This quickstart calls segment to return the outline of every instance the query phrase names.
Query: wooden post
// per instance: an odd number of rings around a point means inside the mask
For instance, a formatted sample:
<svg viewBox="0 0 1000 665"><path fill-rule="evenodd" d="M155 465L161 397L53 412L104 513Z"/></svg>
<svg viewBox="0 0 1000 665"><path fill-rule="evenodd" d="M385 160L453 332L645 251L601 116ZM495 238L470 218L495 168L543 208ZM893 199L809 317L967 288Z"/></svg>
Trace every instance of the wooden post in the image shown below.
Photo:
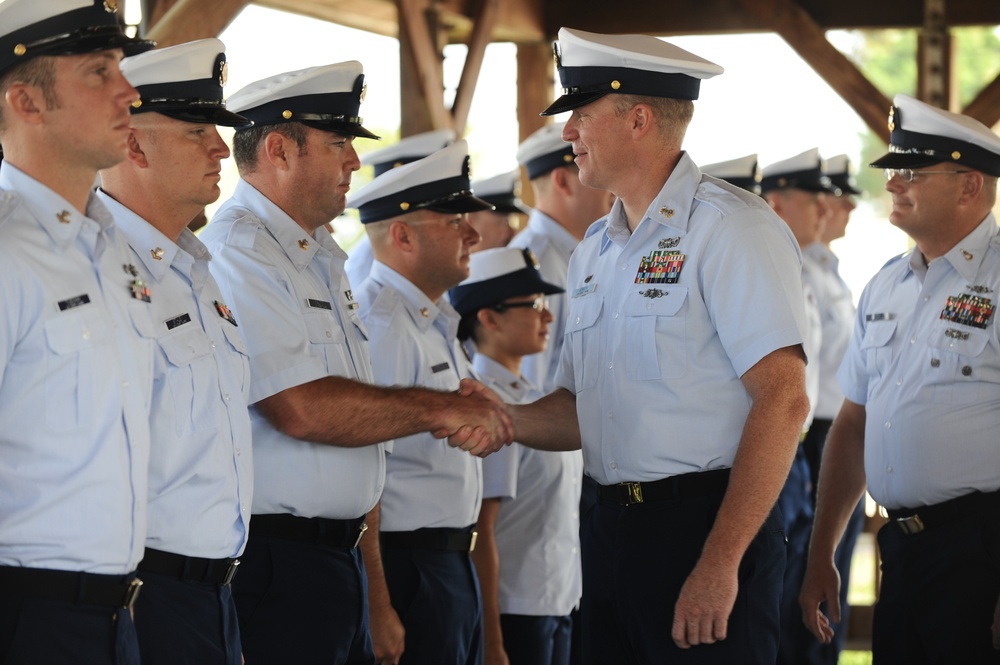
<svg viewBox="0 0 1000 665"><path fill-rule="evenodd" d="M918 65L917 98L938 108L954 111L958 109L957 86L953 85L953 39L945 22L945 0L924 0L925 18L924 26L918 37L918 49L917 53Z"/></svg>
<svg viewBox="0 0 1000 665"><path fill-rule="evenodd" d="M401 104L401 138L433 129L452 128L452 117L445 107L443 97L443 61L442 48L439 43L441 31L436 11L429 7L426 0L397 0L399 13L400 68Z"/></svg>
<svg viewBox="0 0 1000 665"><path fill-rule="evenodd" d="M144 24L150 26L144 37L157 41L158 47L170 46L194 40L218 36L240 12L248 4L249 0L212 0L208 2L201 0L160 0L152 6L153 11L148 24L144 16ZM159 13L169 4L169 8L163 14Z"/></svg>
<svg viewBox="0 0 1000 665"><path fill-rule="evenodd" d="M550 42L517 44L517 114L519 126L519 141L523 141L535 131L547 124L549 120L539 115L554 99L554 79L555 71L551 43ZM522 171L521 199L529 206L534 204L534 194L526 174Z"/></svg>

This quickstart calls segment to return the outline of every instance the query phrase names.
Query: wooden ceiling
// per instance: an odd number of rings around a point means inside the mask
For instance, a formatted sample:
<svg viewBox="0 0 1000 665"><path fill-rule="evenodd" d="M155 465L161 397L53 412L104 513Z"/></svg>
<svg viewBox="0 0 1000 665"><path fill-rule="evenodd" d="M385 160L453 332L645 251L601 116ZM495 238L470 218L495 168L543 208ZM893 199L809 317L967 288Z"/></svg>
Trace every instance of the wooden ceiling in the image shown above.
<svg viewBox="0 0 1000 665"><path fill-rule="evenodd" d="M988 84L965 109L956 108L957 98L952 80L952 27L1000 25L1000 0L696 0L633 0L629 3L587 0L261 0L255 4L302 14L399 39L404 108L402 135L449 126L462 133L486 45L493 40L518 43L518 107L533 110L519 115L522 138L544 123L534 112L549 102L552 76L550 43L561 26L608 33L643 33L663 36L763 32L776 32L835 89L877 135L888 141L885 119L890 102L865 76L863 72L826 40L826 30L910 28L918 30L918 97L935 105L968 114L993 127L1000 119L1000 76ZM219 34L249 0L144 0L144 34L165 45ZM452 109L444 108L441 78L441 49L447 43L466 43L470 51Z"/></svg>

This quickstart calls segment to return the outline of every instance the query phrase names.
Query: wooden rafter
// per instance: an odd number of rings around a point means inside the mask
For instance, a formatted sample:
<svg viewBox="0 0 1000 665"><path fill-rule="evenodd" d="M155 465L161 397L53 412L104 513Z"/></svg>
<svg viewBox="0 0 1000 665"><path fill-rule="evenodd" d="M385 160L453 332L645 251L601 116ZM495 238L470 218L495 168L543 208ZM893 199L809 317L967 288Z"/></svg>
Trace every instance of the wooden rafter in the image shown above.
<svg viewBox="0 0 1000 665"><path fill-rule="evenodd" d="M456 133L459 137L464 134L469 112L484 58L486 48L491 40L492 30L497 18L499 5L499 0L483 0L480 7L468 45L468 50L462 73L451 112Z"/></svg>
<svg viewBox="0 0 1000 665"><path fill-rule="evenodd" d="M214 0L207 2L200 0L167 0L161 8L169 4L169 9L164 13L156 10L159 3L151 3L151 21L147 24L151 26L145 36L156 41L159 47L169 46L198 39L218 36L240 12L248 4L249 0Z"/></svg>
<svg viewBox="0 0 1000 665"><path fill-rule="evenodd" d="M443 97L443 78L440 51L433 36L437 34L437 26L431 26L427 19L426 11L428 7L426 0L398 0L401 45L408 45L408 54L401 53L402 57L410 57L416 66L416 76L430 115L431 122L434 129L453 128L452 116L445 107Z"/></svg>
<svg viewBox="0 0 1000 665"><path fill-rule="evenodd" d="M989 127L995 126L1000 120L1000 74L995 79L981 90L975 99L970 102L962 112L967 115L978 120Z"/></svg>
<svg viewBox="0 0 1000 665"><path fill-rule="evenodd" d="M890 100L872 84L854 64L828 41L822 28L794 0L738 0L744 11L763 20L795 50L855 111L874 133L888 143L889 135L885 120L887 110L891 104Z"/></svg>

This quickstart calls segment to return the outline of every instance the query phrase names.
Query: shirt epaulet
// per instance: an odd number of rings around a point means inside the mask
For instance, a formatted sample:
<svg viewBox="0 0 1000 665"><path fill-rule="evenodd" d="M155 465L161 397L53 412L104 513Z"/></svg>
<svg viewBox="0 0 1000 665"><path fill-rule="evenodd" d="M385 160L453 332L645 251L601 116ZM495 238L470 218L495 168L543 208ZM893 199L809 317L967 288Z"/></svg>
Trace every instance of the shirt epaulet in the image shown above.
<svg viewBox="0 0 1000 665"><path fill-rule="evenodd" d="M253 248L257 233L260 229L264 228L262 222L250 212L239 217L233 222L227 238L227 245L234 247L245 248Z"/></svg>
<svg viewBox="0 0 1000 665"><path fill-rule="evenodd" d="M913 250L908 250L889 259L880 269L880 271L903 259L911 254Z"/></svg>
<svg viewBox="0 0 1000 665"><path fill-rule="evenodd" d="M364 320L367 327L371 328L375 326L390 328L392 320L403 304L399 293L393 287L384 286L378 292Z"/></svg>
<svg viewBox="0 0 1000 665"><path fill-rule="evenodd" d="M607 217L604 217L594 222L588 229L584 237L588 238L603 231L607 226Z"/></svg>
<svg viewBox="0 0 1000 665"><path fill-rule="evenodd" d="M702 178L695 195L696 200L709 206L726 215L737 213L747 209L760 208L764 205L763 199L745 190L718 179L703 174Z"/></svg>

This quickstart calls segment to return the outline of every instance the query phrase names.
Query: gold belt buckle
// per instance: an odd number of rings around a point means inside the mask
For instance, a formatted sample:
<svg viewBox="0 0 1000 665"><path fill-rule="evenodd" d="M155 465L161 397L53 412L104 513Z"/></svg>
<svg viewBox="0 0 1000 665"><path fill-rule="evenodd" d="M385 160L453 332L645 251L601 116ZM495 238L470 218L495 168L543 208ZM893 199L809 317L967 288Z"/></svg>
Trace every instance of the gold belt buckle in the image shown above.
<svg viewBox="0 0 1000 665"><path fill-rule="evenodd" d="M897 518L895 521L896 525L907 535L914 535L923 531L925 526L919 515L915 514L911 516L902 518Z"/></svg>
<svg viewBox="0 0 1000 665"><path fill-rule="evenodd" d="M469 550L470 553L474 551L476 544L478 535L478 531L471 531L471 538Z"/></svg>
<svg viewBox="0 0 1000 665"><path fill-rule="evenodd" d="M123 608L131 610L140 593L143 584L142 580L136 577L132 579L127 588L124 600Z"/></svg>
<svg viewBox="0 0 1000 665"><path fill-rule="evenodd" d="M619 484L625 489L626 495L626 505L638 504L643 502L641 483L637 482L626 482Z"/></svg>
<svg viewBox="0 0 1000 665"><path fill-rule="evenodd" d="M358 535L352 549L358 547L365 533L369 529L367 523L363 522L360 526Z"/></svg>

